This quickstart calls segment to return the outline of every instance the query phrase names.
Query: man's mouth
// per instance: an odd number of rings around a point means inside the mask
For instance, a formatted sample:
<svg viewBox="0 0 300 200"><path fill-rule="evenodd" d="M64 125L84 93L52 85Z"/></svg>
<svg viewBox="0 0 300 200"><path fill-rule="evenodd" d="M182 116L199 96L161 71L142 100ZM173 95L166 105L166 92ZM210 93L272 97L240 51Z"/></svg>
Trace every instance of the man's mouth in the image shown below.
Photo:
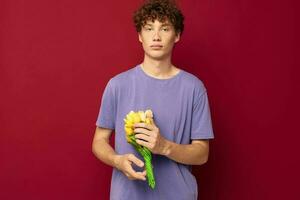
<svg viewBox="0 0 300 200"><path fill-rule="evenodd" d="M159 49L163 47L162 45L151 45L150 47L154 49Z"/></svg>

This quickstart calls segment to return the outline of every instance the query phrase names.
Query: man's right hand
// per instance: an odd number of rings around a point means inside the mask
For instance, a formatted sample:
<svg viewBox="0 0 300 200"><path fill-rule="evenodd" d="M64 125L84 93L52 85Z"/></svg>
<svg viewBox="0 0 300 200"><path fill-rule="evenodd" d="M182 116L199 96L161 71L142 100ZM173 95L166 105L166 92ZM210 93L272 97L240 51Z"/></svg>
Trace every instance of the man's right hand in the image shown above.
<svg viewBox="0 0 300 200"><path fill-rule="evenodd" d="M115 160L115 165L117 169L121 171L131 180L146 180L146 170L145 170L142 172L138 172L134 171L132 167L132 163L140 167L144 167L144 163L133 154L125 154L123 155L116 155Z"/></svg>

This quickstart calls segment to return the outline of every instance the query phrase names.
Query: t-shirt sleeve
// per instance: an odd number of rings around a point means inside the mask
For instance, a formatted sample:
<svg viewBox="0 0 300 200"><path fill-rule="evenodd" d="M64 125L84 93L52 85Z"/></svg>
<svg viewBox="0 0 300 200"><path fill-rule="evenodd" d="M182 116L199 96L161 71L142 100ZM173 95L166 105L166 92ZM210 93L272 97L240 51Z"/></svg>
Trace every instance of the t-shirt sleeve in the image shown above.
<svg viewBox="0 0 300 200"><path fill-rule="evenodd" d="M110 79L107 84L104 90L101 101L101 105L99 111L98 118L97 116L96 126L106 128L113 130L115 129L115 125L116 107L116 96L115 91L116 89L113 84L112 79Z"/></svg>
<svg viewBox="0 0 300 200"><path fill-rule="evenodd" d="M192 123L191 140L196 139L210 139L214 138L214 134L213 132L211 116L207 92L204 86L202 84L202 88L201 91L198 87L198 90L196 89L193 105L192 118Z"/></svg>

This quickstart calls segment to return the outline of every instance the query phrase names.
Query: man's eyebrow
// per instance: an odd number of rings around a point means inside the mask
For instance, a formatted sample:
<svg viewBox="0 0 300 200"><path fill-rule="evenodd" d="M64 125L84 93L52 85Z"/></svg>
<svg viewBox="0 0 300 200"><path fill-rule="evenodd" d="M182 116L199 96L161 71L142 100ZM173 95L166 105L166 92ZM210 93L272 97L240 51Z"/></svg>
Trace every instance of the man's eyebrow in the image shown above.
<svg viewBox="0 0 300 200"><path fill-rule="evenodd" d="M160 26L172 26L172 24L168 23L164 23ZM153 26L153 24L146 23L144 26Z"/></svg>

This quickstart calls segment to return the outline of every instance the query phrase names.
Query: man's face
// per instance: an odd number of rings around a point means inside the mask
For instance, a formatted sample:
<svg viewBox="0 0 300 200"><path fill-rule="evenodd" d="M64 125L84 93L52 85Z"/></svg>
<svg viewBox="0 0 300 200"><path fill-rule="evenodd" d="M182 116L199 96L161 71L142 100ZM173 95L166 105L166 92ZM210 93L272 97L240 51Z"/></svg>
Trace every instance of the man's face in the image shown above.
<svg viewBox="0 0 300 200"><path fill-rule="evenodd" d="M146 21L148 22L142 27L141 32L137 35L139 35L139 41L141 42L146 55L151 58L157 60L161 60L166 58L172 54L172 50L175 43L179 41L180 37L180 34L176 34L174 28L171 23L167 20L163 23L156 20L154 22L150 21Z"/></svg>

